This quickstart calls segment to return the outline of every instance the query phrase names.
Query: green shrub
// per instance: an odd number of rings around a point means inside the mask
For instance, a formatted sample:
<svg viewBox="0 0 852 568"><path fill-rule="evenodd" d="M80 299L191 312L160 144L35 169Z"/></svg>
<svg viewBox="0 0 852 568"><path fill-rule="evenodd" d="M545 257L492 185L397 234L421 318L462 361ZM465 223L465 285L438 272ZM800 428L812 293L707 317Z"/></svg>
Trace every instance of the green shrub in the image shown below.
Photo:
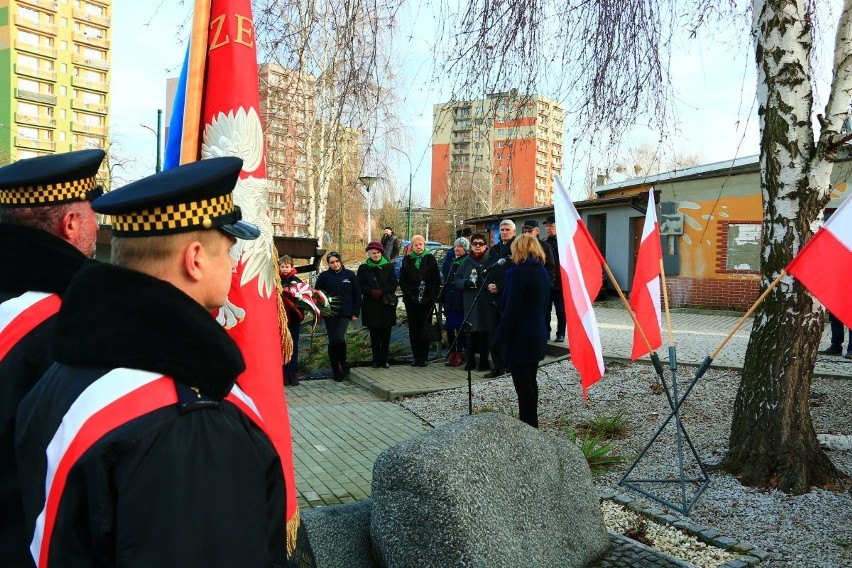
<svg viewBox="0 0 852 568"><path fill-rule="evenodd" d="M617 466L624 461L622 457L612 454L614 446L609 442L604 441L602 436L586 436L578 438L577 433L569 427L565 432L567 438L579 448L584 456L593 474L599 474Z"/></svg>
<svg viewBox="0 0 852 568"><path fill-rule="evenodd" d="M599 415L578 425L579 430L592 437L596 436L609 439L614 438L621 438L625 436L628 430L627 419L622 411L613 416L607 416Z"/></svg>

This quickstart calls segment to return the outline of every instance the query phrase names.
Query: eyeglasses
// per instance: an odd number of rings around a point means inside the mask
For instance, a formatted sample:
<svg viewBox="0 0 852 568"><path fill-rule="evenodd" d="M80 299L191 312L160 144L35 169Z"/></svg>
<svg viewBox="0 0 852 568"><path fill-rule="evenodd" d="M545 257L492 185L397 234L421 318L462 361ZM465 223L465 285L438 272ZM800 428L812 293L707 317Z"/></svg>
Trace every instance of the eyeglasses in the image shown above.
<svg viewBox="0 0 852 568"><path fill-rule="evenodd" d="M531 228L524 228L523 231L524 234L532 233L533 231L533 229Z"/></svg>
<svg viewBox="0 0 852 568"><path fill-rule="evenodd" d="M472 246L485 246L485 243L483 242L474 242L473 241Z"/></svg>

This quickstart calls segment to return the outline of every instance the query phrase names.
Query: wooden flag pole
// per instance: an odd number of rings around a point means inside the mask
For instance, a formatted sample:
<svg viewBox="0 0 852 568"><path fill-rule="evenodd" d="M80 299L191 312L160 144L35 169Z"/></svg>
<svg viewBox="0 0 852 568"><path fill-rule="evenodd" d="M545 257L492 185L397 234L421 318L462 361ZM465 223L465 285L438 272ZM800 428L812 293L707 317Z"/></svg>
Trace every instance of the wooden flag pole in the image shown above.
<svg viewBox="0 0 852 568"><path fill-rule="evenodd" d="M199 159L200 145L199 140L203 106L203 90L207 59L208 28L210 22L211 0L195 0L194 14L191 35L184 112L184 119L181 148L180 164L195 162Z"/></svg>
<svg viewBox="0 0 852 568"><path fill-rule="evenodd" d="M650 343L636 316L607 263L604 259L603 265L604 269L612 282L620 298L628 312L646 347L652 355L656 354L655 350L651 348Z"/></svg>
<svg viewBox="0 0 852 568"><path fill-rule="evenodd" d="M785 270L781 270L779 274L775 279L753 304L750 308L735 325L731 331L714 352L710 355L710 359L715 359L718 354L732 337L752 314L759 305L778 284L786 274Z"/></svg>

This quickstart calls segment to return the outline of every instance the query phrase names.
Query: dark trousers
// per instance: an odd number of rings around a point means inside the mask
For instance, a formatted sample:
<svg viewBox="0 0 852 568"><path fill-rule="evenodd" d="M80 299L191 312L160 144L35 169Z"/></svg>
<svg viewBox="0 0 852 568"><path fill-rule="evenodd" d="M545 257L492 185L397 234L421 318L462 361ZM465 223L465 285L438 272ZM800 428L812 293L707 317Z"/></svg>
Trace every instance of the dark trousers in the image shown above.
<svg viewBox="0 0 852 568"><path fill-rule="evenodd" d="M538 387L536 377L538 368L537 364L528 364L526 365L511 365L510 370L514 386L517 394L519 407L519 416L520 420L538 429L538 417L537 413L538 393Z"/></svg>
<svg viewBox="0 0 852 568"><path fill-rule="evenodd" d="M556 336L564 336L566 329L566 321L564 299L562 291L553 289L551 291L550 303L548 307L546 319L548 334L551 329L550 319L551 307L555 307L557 323L556 326Z"/></svg>
<svg viewBox="0 0 852 568"><path fill-rule="evenodd" d="M428 356L429 350L429 342L426 327L427 317L431 315L429 308L426 304L419 304L411 302L405 304L408 321L408 329L412 354L414 361L425 362Z"/></svg>
<svg viewBox="0 0 852 568"><path fill-rule="evenodd" d="M468 337L467 354L467 360L469 365L473 368L476 364L475 356L479 353L479 370L487 370L489 363L489 336L487 331L478 331L476 332L471 332Z"/></svg>
<svg viewBox="0 0 852 568"><path fill-rule="evenodd" d="M373 360L373 364L383 365L388 362L388 352L392 327L370 327L369 331Z"/></svg>
<svg viewBox="0 0 852 568"><path fill-rule="evenodd" d="M345 344L345 336L351 319L347 317L331 317L329 318L323 318L328 338L328 344Z"/></svg>
<svg viewBox="0 0 852 568"><path fill-rule="evenodd" d="M461 352L465 351L466 345L466 340L465 333L458 329L446 329L447 337L447 341L451 352Z"/></svg>
<svg viewBox="0 0 852 568"><path fill-rule="evenodd" d="M299 342L300 330L301 324L293 322L295 323L288 323L288 329L291 335L293 343L293 349L290 361L284 366L285 379L289 381L296 378L298 364Z"/></svg>
<svg viewBox="0 0 852 568"><path fill-rule="evenodd" d="M829 318L831 333L831 343L830 348L833 350L837 350L842 352L842 348L844 339L844 333L845 327L843 323L837 318L833 314L829 313ZM847 351L852 353L852 328L849 329L849 342L847 345Z"/></svg>

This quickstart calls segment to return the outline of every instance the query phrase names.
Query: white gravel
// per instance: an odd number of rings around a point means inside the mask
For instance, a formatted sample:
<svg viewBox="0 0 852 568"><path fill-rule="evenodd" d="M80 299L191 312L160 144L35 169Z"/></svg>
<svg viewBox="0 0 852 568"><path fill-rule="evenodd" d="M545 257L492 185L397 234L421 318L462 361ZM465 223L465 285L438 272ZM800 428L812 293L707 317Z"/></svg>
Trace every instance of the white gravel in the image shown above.
<svg viewBox="0 0 852 568"><path fill-rule="evenodd" d="M801 496L790 496L778 491L743 487L731 476L711 467L709 484L689 513L688 521L716 529L724 536L756 545L770 554L761 566L808 567L852 567L852 492L816 490ZM632 459L648 441L667 413L668 405L664 394L655 394L656 375L649 365L608 363L605 378L590 389L588 404L583 403L576 372L569 362L563 361L540 368L538 379L540 392L539 415L541 430L560 434L567 425L574 426L597 415L610 416L622 411L628 419L629 431L625 438L613 440L616 454ZM733 404L739 379L739 372L710 369L694 388L682 409L682 421L705 467L717 465L726 451ZM816 431L824 441L829 456L842 471L852 475L852 450L848 442L852 429L852 379L818 378L812 384L812 415ZM400 404L434 426L467 414L467 388L461 388L401 400ZM674 426L670 424L630 476L657 478L673 475L676 470ZM473 407L489 406L498 411L517 414L517 402L511 380L506 377L473 385ZM665 508L618 484L626 469L626 465L596 477L597 487L635 496L649 506ZM679 385L686 385L695 368L684 366L679 372ZM649 486L656 495L660 489ZM677 493L670 498L677 503Z"/></svg>

